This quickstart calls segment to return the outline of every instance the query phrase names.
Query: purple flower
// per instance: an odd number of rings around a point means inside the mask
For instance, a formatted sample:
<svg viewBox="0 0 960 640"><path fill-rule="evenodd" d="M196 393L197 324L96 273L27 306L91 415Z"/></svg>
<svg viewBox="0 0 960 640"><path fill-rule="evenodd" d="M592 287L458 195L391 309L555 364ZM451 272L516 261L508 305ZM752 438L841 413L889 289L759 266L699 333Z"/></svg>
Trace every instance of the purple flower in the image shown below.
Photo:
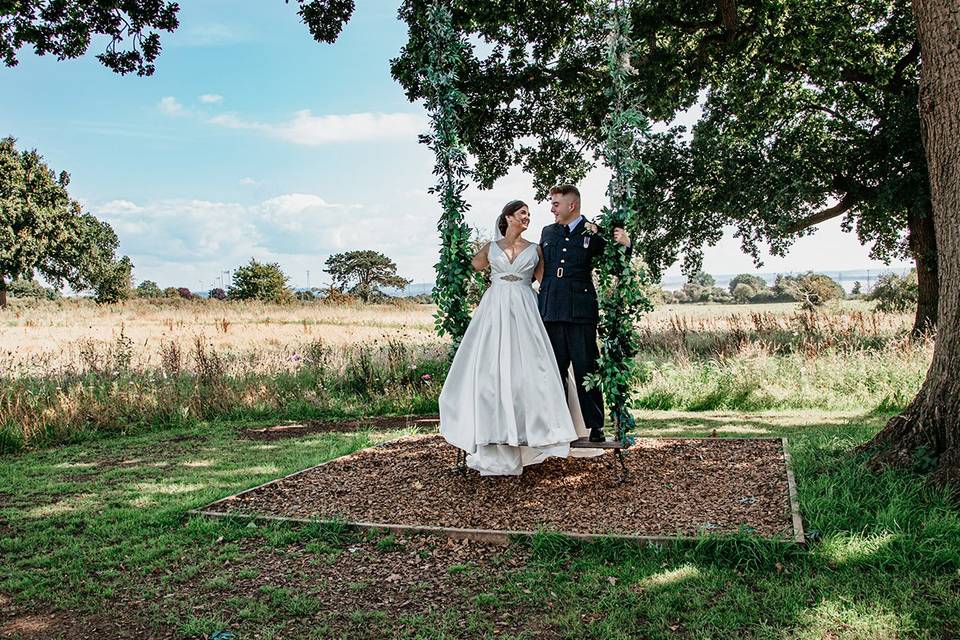
<svg viewBox="0 0 960 640"><path fill-rule="evenodd" d="M298 362L302 361L303 357L298 353L294 353L288 357L288 361L294 362Z"/></svg>
<svg viewBox="0 0 960 640"><path fill-rule="evenodd" d="M432 377L428 374L423 374L421 377L422 382L425 384L430 384L432 380Z"/></svg>

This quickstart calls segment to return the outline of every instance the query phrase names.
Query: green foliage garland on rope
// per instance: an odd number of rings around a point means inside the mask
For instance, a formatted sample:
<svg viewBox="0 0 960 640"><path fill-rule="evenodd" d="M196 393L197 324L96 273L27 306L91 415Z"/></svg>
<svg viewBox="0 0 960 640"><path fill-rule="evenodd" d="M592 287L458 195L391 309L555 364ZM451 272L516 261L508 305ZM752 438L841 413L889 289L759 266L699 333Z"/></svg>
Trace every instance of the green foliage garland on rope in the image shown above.
<svg viewBox="0 0 960 640"><path fill-rule="evenodd" d="M645 269L634 266L623 245L609 241L598 263L600 318L598 333L602 343L598 372L591 377L590 384L599 386L608 403L618 439L630 444L633 438L629 434L636 422L629 411L630 390L642 378L643 372L635 357L639 338L635 325L644 313L653 309L643 287L648 281ZM630 77L634 71L630 63L630 19L628 6L616 1L611 8L607 55L607 63L610 80L611 109L603 125L605 141L602 153L605 163L613 172L607 191L609 203L597 220L604 238L612 239L614 227L633 228L636 208L635 177L649 169L639 161L639 146L649 132L649 121L627 100Z"/></svg>
<svg viewBox="0 0 960 640"><path fill-rule="evenodd" d="M438 308L435 314L438 335L450 335L452 342L450 357L455 353L470 321L468 294L470 281L474 276L471 264L470 229L464 220L464 213L469 207L462 195L467 186L468 167L466 153L460 140L458 110L464 103L464 95L456 88L457 72L462 63L467 45L454 29L450 9L434 2L429 8L427 21L429 44L424 72L428 83L426 106L430 115L431 131L420 138L434 153L437 159L433 174L438 177L437 182L429 191L438 194L443 209L438 225L441 241L439 260L435 266L437 280L432 294Z"/></svg>

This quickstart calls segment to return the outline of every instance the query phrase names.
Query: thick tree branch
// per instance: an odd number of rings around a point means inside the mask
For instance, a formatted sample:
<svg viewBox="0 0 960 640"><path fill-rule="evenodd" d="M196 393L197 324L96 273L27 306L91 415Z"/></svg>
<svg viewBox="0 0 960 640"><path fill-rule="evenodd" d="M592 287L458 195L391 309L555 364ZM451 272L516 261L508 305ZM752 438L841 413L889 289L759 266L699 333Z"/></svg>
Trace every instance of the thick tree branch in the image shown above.
<svg viewBox="0 0 960 640"><path fill-rule="evenodd" d="M722 22L725 30L730 33L735 33L738 28L738 14L735 0L718 0L718 6Z"/></svg>
<svg viewBox="0 0 960 640"><path fill-rule="evenodd" d="M843 214L851 209L860 201L859 197L848 192L837 205L823 210L794 223L786 227L785 231L790 234L796 233L812 226Z"/></svg>
<svg viewBox="0 0 960 640"><path fill-rule="evenodd" d="M887 88L900 91L904 88L903 78L903 74L906 68L918 60L920 55L920 46L918 41L914 40L910 50L899 60L895 66L893 75L887 85Z"/></svg>

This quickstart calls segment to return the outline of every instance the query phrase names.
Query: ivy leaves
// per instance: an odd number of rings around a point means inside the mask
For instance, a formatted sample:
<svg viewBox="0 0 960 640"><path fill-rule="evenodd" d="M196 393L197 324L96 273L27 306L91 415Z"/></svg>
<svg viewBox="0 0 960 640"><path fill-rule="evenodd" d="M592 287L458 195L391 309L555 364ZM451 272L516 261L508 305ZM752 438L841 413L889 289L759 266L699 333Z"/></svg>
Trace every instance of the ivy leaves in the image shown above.
<svg viewBox="0 0 960 640"><path fill-rule="evenodd" d="M598 371L588 382L593 386L598 386L606 397L619 440L629 444L635 421L629 410L630 393L645 374L635 358L639 348L639 337L635 326L645 312L653 310L644 288L648 281L645 268L631 261L631 255L621 244L607 241L598 265L600 320L598 326L601 348ZM614 227L633 228L637 207L636 181L638 176L649 172L649 168L639 159L639 150L649 133L649 122L631 99L631 77L635 72L630 64L631 41L629 7L617 2L610 11L607 63L611 109L601 128L605 138L600 154L612 173L607 192L609 203L597 221L605 238L612 238Z"/></svg>
<svg viewBox="0 0 960 640"><path fill-rule="evenodd" d="M436 162L433 172L438 181L428 192L438 195L442 210L438 226L441 242L439 260L435 266L436 280L433 295L436 304L435 325L439 335L450 335L452 342L450 357L454 355L470 321L469 298L469 284L474 275L471 264L471 232L463 217L469 206L462 197L467 185L468 167L466 153L459 136L460 123L458 113L465 103L465 95L455 86L467 44L453 28L451 12L444 6L434 4L429 7L427 15L427 45L423 75L426 80L426 104L431 124L429 133L421 136L421 141L434 152Z"/></svg>

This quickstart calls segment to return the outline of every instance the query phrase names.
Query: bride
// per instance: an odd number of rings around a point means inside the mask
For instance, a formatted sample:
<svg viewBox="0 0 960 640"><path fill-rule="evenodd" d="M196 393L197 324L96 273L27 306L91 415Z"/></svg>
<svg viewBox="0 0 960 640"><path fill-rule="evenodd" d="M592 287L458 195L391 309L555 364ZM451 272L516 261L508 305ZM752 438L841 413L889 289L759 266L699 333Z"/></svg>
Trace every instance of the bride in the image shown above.
<svg viewBox="0 0 960 640"><path fill-rule="evenodd" d="M449 443L467 452L467 466L479 471L481 475L520 475L524 466L538 463L550 456L568 457L570 443L586 433L575 396L566 398L548 335L539 314L536 295L531 286L534 279L540 281L543 274L543 256L539 245L521 237L530 222L529 207L518 199L507 204L497 220L494 241L487 244L473 257L474 270L491 269L491 285L480 301L455 356L439 398L441 433Z"/></svg>

